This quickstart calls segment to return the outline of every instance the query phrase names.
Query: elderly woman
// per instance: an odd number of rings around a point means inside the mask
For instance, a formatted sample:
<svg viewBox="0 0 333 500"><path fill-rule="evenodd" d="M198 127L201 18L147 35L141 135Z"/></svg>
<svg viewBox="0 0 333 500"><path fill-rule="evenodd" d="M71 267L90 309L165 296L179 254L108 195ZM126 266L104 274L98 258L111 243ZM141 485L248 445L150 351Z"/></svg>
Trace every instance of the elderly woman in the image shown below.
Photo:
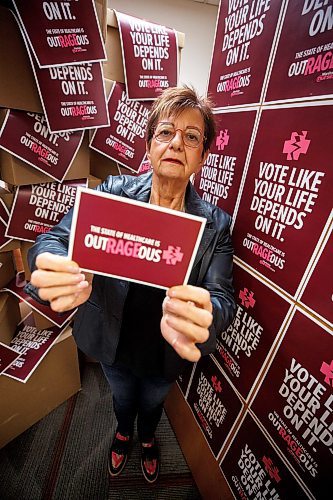
<svg viewBox="0 0 333 500"><path fill-rule="evenodd" d="M141 465L145 480L155 482L159 471L159 454L154 434L162 413L163 403L172 383L188 364L215 350L216 337L232 322L235 307L232 284L232 248L229 231L231 216L200 198L189 181L191 176L201 169L209 153L209 148L215 136L214 117L208 100L198 96L195 91L187 87L178 87L165 90L152 105L147 127L147 154L152 166L152 172L139 176L110 176L97 189L104 192L204 217L207 223L187 285L177 284L166 291L118 279L95 275L82 274L77 262L70 261L66 255L72 215L71 211L48 233L39 236L29 253L29 262L32 270L31 283L28 287L32 295L38 291L38 298L49 302L52 309L61 312L80 306L75 318L73 334L80 349L100 362L113 394L114 409L118 424L110 452L109 471L111 475L118 475L125 466L136 417L138 434L141 444Z"/></svg>

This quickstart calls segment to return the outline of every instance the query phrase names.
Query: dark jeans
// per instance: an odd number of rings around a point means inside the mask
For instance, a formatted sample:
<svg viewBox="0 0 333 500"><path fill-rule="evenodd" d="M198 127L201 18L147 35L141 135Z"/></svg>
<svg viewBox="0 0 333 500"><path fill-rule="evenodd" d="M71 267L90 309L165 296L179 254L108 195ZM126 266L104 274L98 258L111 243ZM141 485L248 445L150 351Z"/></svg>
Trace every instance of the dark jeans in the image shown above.
<svg viewBox="0 0 333 500"><path fill-rule="evenodd" d="M101 363L102 368L111 388L113 395L114 410L118 423L117 431L124 435L133 435L135 418L138 417L137 422L137 429L139 438L141 442L147 442L152 439L162 414L164 401L173 383L166 380L162 377L153 377L149 376L141 377L136 376L129 368L120 363L114 363L112 366Z"/></svg>

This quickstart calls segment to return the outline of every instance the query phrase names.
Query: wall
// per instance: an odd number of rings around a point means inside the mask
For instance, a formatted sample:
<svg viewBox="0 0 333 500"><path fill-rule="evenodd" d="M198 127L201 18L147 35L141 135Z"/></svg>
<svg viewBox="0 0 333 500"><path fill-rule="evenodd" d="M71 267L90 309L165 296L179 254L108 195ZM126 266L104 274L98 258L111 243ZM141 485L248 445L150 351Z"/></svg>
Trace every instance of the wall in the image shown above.
<svg viewBox="0 0 333 500"><path fill-rule="evenodd" d="M217 6L206 4L202 4L188 0L168 0L161 2L150 0L137 0L134 2L131 0L109 0L109 7L134 16L144 18L150 21L159 23L185 33L185 46L182 52L182 56L180 74L180 83L192 84L202 95L206 92L209 68L213 44L217 12Z"/></svg>

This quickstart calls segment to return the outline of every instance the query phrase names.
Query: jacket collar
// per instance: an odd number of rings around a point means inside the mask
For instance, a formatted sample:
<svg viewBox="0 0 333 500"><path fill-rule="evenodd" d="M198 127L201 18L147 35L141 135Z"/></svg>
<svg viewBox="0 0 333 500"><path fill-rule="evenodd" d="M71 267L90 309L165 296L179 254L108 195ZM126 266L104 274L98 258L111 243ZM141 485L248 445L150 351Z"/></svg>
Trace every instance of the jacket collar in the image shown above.
<svg viewBox="0 0 333 500"><path fill-rule="evenodd" d="M152 172L148 172L147 174L143 174L139 176L128 176L128 177L122 187L124 193L129 198L144 202L148 202L150 197L152 181ZM212 212L208 205L204 203L190 182L189 182L186 190L185 203L186 212L195 215L206 218L208 224L212 222Z"/></svg>

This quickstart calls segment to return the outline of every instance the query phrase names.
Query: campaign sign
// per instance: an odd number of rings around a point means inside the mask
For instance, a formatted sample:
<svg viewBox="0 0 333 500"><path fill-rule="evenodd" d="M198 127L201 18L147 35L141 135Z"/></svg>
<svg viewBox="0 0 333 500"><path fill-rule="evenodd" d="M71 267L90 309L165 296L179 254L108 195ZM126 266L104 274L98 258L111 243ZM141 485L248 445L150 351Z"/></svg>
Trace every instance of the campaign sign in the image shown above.
<svg viewBox="0 0 333 500"><path fill-rule="evenodd" d="M306 499L310 497L303 491L290 470L282 460L249 414L247 414L220 465L223 474L227 482L235 497L242 500L247 499L252 500L259 499Z"/></svg>
<svg viewBox="0 0 333 500"><path fill-rule="evenodd" d="M187 399L189 405L214 456L217 457L240 413L243 406L240 400L210 356L204 356L197 364L191 383Z"/></svg>
<svg viewBox="0 0 333 500"><path fill-rule="evenodd" d="M142 20L116 11L121 43L125 74L125 78L127 93L129 99L145 100L154 100L160 92L167 88L177 86L178 78L178 55L177 36L175 31L164 26Z"/></svg>
<svg viewBox="0 0 333 500"><path fill-rule="evenodd" d="M0 132L0 147L25 162L56 180L62 181L67 173L78 150L82 142L83 136L83 131L51 133L48 128L45 116L41 114L31 113L22 111L8 110L7 114Z"/></svg>
<svg viewBox="0 0 333 500"><path fill-rule="evenodd" d="M102 275L116 277L161 288L165 288L186 283L199 246L206 219L117 196L79 188L75 204L69 244L69 257L79 263L82 269Z"/></svg>
<svg viewBox="0 0 333 500"><path fill-rule="evenodd" d="M233 231L233 239L236 255L289 293L294 295L322 232L331 210L333 171L331 167L331 161L333 154L333 141L328 140L333 134L332 106L319 106L283 107L263 110Z"/></svg>
<svg viewBox="0 0 333 500"><path fill-rule="evenodd" d="M177 381L176 379L177 383L185 398L187 392L188 386L190 381L194 366L191 364L192 365L187 365L184 371L178 376Z"/></svg>
<svg viewBox="0 0 333 500"><path fill-rule="evenodd" d="M332 266L333 244L333 236L332 230L327 241L312 273L305 289L300 299L302 303L309 307L314 312L318 314L332 325L333 325L333 309L332 305L333 297L333 279Z"/></svg>
<svg viewBox="0 0 333 500"><path fill-rule="evenodd" d="M40 330L36 328L32 312L27 317L20 322L16 329L15 335L10 343L11 348L19 354L19 358L8 367L3 374L24 383L28 380L39 364L49 351L60 335L62 330L58 327L54 326L51 328Z"/></svg>
<svg viewBox="0 0 333 500"><path fill-rule="evenodd" d="M269 352L278 334L290 307L289 303L262 282L236 264L234 268L234 280L235 296L237 305L236 314L233 322L217 339L217 349L213 355L217 362L223 369L241 395L246 399L262 368Z"/></svg>
<svg viewBox="0 0 333 500"><path fill-rule="evenodd" d="M59 66L41 69L36 67L31 58L31 61L43 108L50 132L58 132L70 130L81 130L101 127L109 125L109 119L101 63L90 63L67 66Z"/></svg>
<svg viewBox="0 0 333 500"><path fill-rule="evenodd" d="M93 0L57 1L48 2L37 0L13 0L14 7L22 25L24 32L39 66L44 67L77 63L107 60Z"/></svg>
<svg viewBox="0 0 333 500"><path fill-rule="evenodd" d="M290 0L287 9L269 82L265 101L274 101L296 99L314 99L319 96L332 97L333 93L332 71L333 67L333 44L332 29L333 9L332 0Z"/></svg>
<svg viewBox="0 0 333 500"><path fill-rule="evenodd" d="M292 466L316 498L322 498L321 493L330 491L332 486L333 416L333 335L302 313L297 310L254 401L252 409L286 459Z"/></svg>
<svg viewBox="0 0 333 500"><path fill-rule="evenodd" d="M116 82L113 87L110 93L108 103L108 109L111 125L96 130L90 143L90 147L95 150L111 159L136 172L138 172L146 154L146 147L145 134L149 111L149 105L145 103L137 101L129 100L126 93L126 89L124 84Z"/></svg>
<svg viewBox="0 0 333 500"><path fill-rule="evenodd" d="M0 375L17 359L20 357L20 354L16 353L18 352L12 348L1 342L0 343Z"/></svg>
<svg viewBox="0 0 333 500"><path fill-rule="evenodd" d="M208 87L208 91L217 108L233 105L242 105L260 102L261 94L281 7L282 0L268 1L242 1L229 0L220 2L220 6L216 30Z"/></svg>
<svg viewBox="0 0 333 500"><path fill-rule="evenodd" d="M215 115L217 135L210 149L210 153L207 158L201 171L196 175L194 184L201 198L221 208L230 214L232 214L235 207L236 201L248 151L256 114L255 110L245 112L238 112L220 113Z"/></svg>
<svg viewBox="0 0 333 500"><path fill-rule="evenodd" d="M24 291L24 287L27 283L24 276L24 272L20 272L13 280L8 283L5 287L0 290L0 292L8 292L12 294L27 304L29 307L48 319L54 324L60 328L69 322L69 321L74 315L77 309L69 311L62 313L58 313L52 310L50 307L40 303L35 300L29 295Z"/></svg>
<svg viewBox="0 0 333 500"><path fill-rule="evenodd" d="M10 218L6 232L6 236L10 236L17 239L34 242L39 234L48 232L54 226L59 223L64 215L66 215L75 202L76 191L79 186L86 187L87 183L86 179L70 180L61 183L53 182L41 184L26 185L17 187L14 200L11 209Z"/></svg>
<svg viewBox="0 0 333 500"><path fill-rule="evenodd" d="M8 223L9 217L9 211L5 203L1 197L0 199L0 219L6 224Z"/></svg>

